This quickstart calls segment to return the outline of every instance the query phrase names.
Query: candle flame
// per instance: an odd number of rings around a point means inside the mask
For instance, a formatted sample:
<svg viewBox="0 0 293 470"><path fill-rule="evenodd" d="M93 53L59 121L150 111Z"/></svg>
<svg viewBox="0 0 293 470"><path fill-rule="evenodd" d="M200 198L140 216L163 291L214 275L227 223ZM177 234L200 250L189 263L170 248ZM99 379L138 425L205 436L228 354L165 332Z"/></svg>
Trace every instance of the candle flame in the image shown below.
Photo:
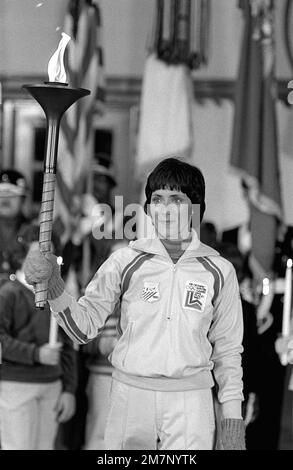
<svg viewBox="0 0 293 470"><path fill-rule="evenodd" d="M289 258L287 261L287 268L292 268L292 263L293 265L292 259Z"/></svg>
<svg viewBox="0 0 293 470"><path fill-rule="evenodd" d="M63 60L65 49L67 45L71 38L70 36L63 32L62 33L62 38L59 43L58 47L50 59L48 65L48 73L50 82L61 82L66 83L66 74L64 66Z"/></svg>

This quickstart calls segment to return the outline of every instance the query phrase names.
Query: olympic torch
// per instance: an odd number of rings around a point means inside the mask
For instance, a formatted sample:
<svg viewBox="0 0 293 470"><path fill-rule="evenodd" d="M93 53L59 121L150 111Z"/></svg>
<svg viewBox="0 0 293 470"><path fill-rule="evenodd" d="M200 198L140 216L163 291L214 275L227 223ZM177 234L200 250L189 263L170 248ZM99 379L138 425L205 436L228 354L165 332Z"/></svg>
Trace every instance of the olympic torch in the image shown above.
<svg viewBox="0 0 293 470"><path fill-rule="evenodd" d="M45 113L47 122L45 152L44 165L44 174L40 215L40 222L39 243L40 251L45 254L51 251L51 241L53 217L54 198L57 166L58 143L60 122L63 115L69 107L79 99L89 94L90 90L79 88L71 88L66 81L66 75L63 60L64 53L66 46L71 37L62 32L62 38L56 51L51 58L48 65L48 69L49 81L43 84L29 85L23 85L23 88L27 90L40 105ZM43 309L47 300L47 283L43 282L36 285L35 294L35 301L36 307Z"/></svg>

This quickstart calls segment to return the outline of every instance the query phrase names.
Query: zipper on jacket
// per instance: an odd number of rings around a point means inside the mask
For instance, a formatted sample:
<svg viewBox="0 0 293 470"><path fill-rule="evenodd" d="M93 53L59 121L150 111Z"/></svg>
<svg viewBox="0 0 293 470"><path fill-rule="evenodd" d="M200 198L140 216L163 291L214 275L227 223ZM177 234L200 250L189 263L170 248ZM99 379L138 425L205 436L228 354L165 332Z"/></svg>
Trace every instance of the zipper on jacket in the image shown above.
<svg viewBox="0 0 293 470"><path fill-rule="evenodd" d="M168 305L167 316L166 318L169 320L171 320L171 314L172 316L171 308L173 297L173 290L174 282L176 267L177 263L174 265L173 263L172 270L172 279L171 284L170 297Z"/></svg>

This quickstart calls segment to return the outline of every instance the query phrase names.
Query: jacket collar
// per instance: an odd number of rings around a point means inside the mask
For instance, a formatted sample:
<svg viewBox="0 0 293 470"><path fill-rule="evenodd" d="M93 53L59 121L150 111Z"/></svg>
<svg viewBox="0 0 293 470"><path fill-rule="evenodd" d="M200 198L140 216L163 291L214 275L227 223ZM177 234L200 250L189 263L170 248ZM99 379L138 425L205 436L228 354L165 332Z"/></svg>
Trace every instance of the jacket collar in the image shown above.
<svg viewBox="0 0 293 470"><path fill-rule="evenodd" d="M133 249L138 251L169 257L169 256L165 248L160 239L156 237L157 238L141 238L135 241L130 242L129 246ZM212 248L200 242L200 241L195 230L192 230L192 238L190 243L181 258L190 257L215 256L219 256L218 252Z"/></svg>

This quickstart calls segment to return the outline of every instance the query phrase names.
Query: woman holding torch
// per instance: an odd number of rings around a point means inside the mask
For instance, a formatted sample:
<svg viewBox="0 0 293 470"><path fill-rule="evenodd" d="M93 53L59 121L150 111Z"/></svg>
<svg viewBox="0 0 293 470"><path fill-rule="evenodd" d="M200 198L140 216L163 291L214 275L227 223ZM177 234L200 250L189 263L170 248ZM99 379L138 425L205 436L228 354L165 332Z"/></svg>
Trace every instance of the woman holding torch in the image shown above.
<svg viewBox="0 0 293 470"><path fill-rule="evenodd" d="M108 317L120 306L120 315L117 328L118 340L110 357L110 361L114 367L110 407L105 436L106 449L194 450L199 449L211 450L215 447L216 423L212 390L215 378L219 403L218 448L225 450L245 450L245 428L241 413L241 404L243 400L241 359L243 327L241 305L237 280L233 266L213 249L201 243L191 225L192 213L200 224L205 210L205 182L200 170L175 158L169 158L162 161L149 176L145 187L146 199L145 210L151 218L156 234L154 238L142 238L114 252L99 269L85 291L85 295L77 301L66 292L59 268L53 255L44 255L32 251L26 262L25 272L27 283L34 284L45 280L48 284L48 300L58 322L71 338L79 344L84 344L94 339L102 330Z"/></svg>

